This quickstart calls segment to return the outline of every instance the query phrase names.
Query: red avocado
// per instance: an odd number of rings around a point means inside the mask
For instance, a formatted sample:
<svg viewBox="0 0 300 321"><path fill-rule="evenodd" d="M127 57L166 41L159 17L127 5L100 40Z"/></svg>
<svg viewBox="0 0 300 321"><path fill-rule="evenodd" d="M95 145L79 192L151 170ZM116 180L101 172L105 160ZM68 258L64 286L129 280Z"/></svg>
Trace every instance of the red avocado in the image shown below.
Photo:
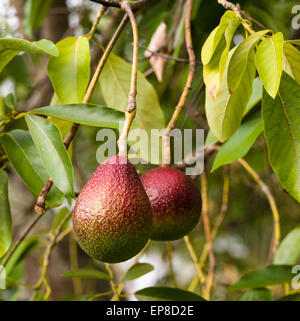
<svg viewBox="0 0 300 321"><path fill-rule="evenodd" d="M153 214L153 225L150 239L161 241L169 241L179 239L191 232L191 231L196 225L200 217L202 206L202 201L200 192L192 180L181 171L173 168L155 168L145 173L141 178L142 183L150 200Z"/></svg>
<svg viewBox="0 0 300 321"><path fill-rule="evenodd" d="M114 263L125 261L136 255L146 244L150 236L152 224L152 216L151 205L135 168L125 156L114 156L101 163L84 187L77 199L73 213L73 226L76 237L81 247L92 257L105 262Z"/></svg>

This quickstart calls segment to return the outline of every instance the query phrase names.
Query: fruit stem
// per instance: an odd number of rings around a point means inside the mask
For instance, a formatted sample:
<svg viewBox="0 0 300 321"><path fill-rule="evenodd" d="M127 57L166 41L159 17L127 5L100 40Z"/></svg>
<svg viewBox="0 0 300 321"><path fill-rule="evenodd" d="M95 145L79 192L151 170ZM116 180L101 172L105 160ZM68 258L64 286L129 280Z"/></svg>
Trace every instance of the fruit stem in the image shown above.
<svg viewBox="0 0 300 321"><path fill-rule="evenodd" d="M129 2L125 1L120 3L121 7L127 14L130 20L132 28L133 34L133 57L130 89L128 97L128 101L126 110L125 115L125 123L121 134L118 141L119 155L127 155L127 139L130 128L136 114L136 106L137 84L138 62L139 39L137 23Z"/></svg>
<svg viewBox="0 0 300 321"><path fill-rule="evenodd" d="M163 151L163 159L162 166L169 166L171 160L170 159L171 150L170 149L170 139L169 134L175 126L180 113L185 105L187 97L192 87L192 83L194 78L196 66L196 61L195 54L193 48L191 33L191 15L193 3L193 0L187 0L187 6L185 18L185 34L186 48L188 53L189 59L189 72L184 89L176 106L173 114L171 119L168 124L162 137Z"/></svg>

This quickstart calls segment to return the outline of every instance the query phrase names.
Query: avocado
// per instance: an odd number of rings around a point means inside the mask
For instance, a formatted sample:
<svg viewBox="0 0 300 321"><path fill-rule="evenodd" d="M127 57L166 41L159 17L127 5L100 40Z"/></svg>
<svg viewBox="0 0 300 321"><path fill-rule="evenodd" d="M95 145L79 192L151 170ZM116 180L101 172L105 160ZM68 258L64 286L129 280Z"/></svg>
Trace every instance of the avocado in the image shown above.
<svg viewBox="0 0 300 321"><path fill-rule="evenodd" d="M146 244L150 236L152 225L152 214L151 205L147 195L142 185L136 169L125 156L114 156L109 158L99 165L78 196L73 212L73 227L78 243L85 252L92 257L108 263L116 263L128 260L140 252Z"/></svg>
<svg viewBox="0 0 300 321"><path fill-rule="evenodd" d="M146 191L151 203L153 215L153 227L150 239L160 241L170 241L179 239L191 232L199 220L202 207L202 201L200 192L192 180L181 171L177 169L165 167L148 170L141 178L142 183Z"/></svg>

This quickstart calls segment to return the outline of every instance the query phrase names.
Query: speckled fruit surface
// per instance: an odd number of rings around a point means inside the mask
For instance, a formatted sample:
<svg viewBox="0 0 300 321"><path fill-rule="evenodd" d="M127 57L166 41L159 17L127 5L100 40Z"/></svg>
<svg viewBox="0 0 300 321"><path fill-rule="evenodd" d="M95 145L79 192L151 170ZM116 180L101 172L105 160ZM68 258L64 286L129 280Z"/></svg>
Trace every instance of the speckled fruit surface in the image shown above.
<svg viewBox="0 0 300 321"><path fill-rule="evenodd" d="M145 173L141 178L142 183L147 193L151 203L153 214L153 226L150 238L153 240L164 241L169 241L178 239L188 234L196 225L200 217L202 206L201 193L189 177L185 175L182 171L172 168L155 168Z"/></svg>
<svg viewBox="0 0 300 321"><path fill-rule="evenodd" d="M152 225L152 212L149 200L134 166L123 156L113 156L102 163L98 167L84 187L77 199L73 213L73 226L77 240L83 250L91 256L102 261L110 263L115 263L125 261L136 255L146 244L150 236Z"/></svg>

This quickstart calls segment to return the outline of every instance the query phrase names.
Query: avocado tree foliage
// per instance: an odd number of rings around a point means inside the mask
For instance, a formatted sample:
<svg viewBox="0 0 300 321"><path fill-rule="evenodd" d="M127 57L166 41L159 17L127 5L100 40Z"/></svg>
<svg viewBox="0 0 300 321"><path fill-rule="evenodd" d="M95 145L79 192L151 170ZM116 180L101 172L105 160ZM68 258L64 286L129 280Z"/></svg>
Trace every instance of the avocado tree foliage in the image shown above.
<svg viewBox="0 0 300 321"><path fill-rule="evenodd" d="M49 274L64 280L74 293L67 297L74 300L127 299L132 282L147 274L154 275L162 267L166 274L152 279L153 286L144 288L142 278L134 294L136 299L193 300L300 300L300 295L293 284L293 266L299 261L300 251L299 209L300 195L300 58L298 32L291 27L292 9L298 1L241 1L241 7L224 0L213 1L189 0L167 1L146 0L126 1L84 1L78 13L79 24L76 29L68 28L58 41L43 39L41 30L46 27L56 1L25 0L22 36L16 34L0 38L0 161L0 265L5 267L6 289L0 289L0 297L5 300L29 299L38 300L63 299L66 293L56 293L56 282L50 280ZM93 260L79 250L72 234L71 218L74 201L96 165L96 134L99 127L117 131L120 122L125 120L125 125L116 144L124 152L122 143L130 133L130 127L142 128L150 135L152 129L205 128L205 171L193 180L200 186L203 204L201 222L191 234L176 242L148 242L147 247L127 265L115 266ZM50 271L55 248L65 248L69 237L69 250L63 272ZM172 148L162 136L163 154L156 162L136 166L141 173L169 159ZM31 256L39 263L34 268L39 276L30 283L25 282L25 267ZM50 99L40 96L37 105L32 97L39 95L51 80ZM128 145L144 159L149 148L139 148L128 140ZM6 79L13 79L14 93L3 93ZM151 262L151 253L159 253L164 260ZM19 206L30 209L30 215L18 214ZM191 267L183 278L180 272L188 263ZM14 190L22 183L21 196ZM41 231L36 228L43 220L45 224ZM33 86L32 81L37 74L40 79Z"/></svg>

